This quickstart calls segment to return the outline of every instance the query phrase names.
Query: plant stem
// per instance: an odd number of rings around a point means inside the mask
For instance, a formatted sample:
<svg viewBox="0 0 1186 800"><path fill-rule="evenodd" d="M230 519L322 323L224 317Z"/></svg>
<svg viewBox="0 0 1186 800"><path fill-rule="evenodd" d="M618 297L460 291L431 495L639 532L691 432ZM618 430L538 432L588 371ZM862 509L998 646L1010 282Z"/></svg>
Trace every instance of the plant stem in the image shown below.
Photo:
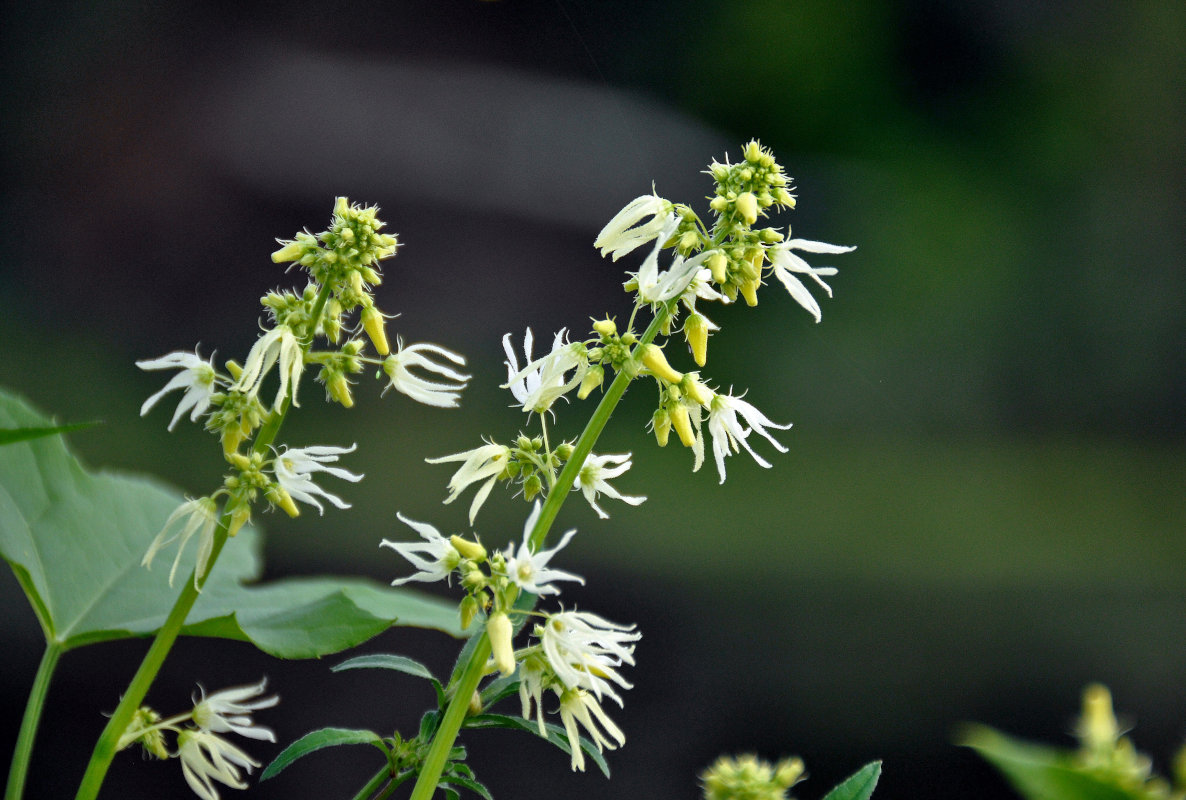
<svg viewBox="0 0 1186 800"><path fill-rule="evenodd" d="M63 649L56 643L47 643L31 688L14 751L5 793L5 800L19 800L22 796L33 745L51 678Z"/></svg>
<svg viewBox="0 0 1186 800"><path fill-rule="evenodd" d="M435 791L469 706L470 699L485 673L485 664L491 653L489 638L483 632L456 685L455 692L437 731L421 769L410 800L429 800ZM573 453L550 489L530 539L532 550L539 550L570 491L580 470L634 375L630 369L622 369L615 377L575 445ZM671 303L661 307L632 353L653 340L671 313Z"/></svg>
<svg viewBox="0 0 1186 800"><path fill-rule="evenodd" d="M390 775L390 766L385 766L354 796L353 800L365 800L372 797L375 792L386 782Z"/></svg>

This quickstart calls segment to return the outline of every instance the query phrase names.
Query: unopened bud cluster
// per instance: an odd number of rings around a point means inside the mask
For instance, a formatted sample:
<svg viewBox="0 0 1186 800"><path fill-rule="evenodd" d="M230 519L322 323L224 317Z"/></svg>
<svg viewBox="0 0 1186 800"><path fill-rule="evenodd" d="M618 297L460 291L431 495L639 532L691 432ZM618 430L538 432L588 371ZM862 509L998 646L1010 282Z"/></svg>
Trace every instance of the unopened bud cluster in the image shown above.
<svg viewBox="0 0 1186 800"><path fill-rule="evenodd" d="M804 778L804 764L800 758L783 759L776 764L771 764L751 754L735 757L722 756L701 775L705 800L784 800L789 789Z"/></svg>

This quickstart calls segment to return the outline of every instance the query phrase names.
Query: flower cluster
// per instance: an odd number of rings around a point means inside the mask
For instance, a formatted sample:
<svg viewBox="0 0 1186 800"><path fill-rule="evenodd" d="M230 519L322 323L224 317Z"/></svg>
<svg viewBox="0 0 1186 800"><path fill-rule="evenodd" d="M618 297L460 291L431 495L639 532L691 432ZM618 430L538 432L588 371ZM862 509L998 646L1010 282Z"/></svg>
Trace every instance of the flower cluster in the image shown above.
<svg viewBox="0 0 1186 800"><path fill-rule="evenodd" d="M248 774L260 764L220 734L234 733L247 738L272 742L277 740L270 729L256 725L251 715L253 711L273 707L280 701L277 696L261 697L267 684L265 680L257 684L223 690L209 695L199 686L199 695L193 698L193 710L165 719L147 706L139 709L118 743L119 750L140 743L145 754L158 759L176 758L180 760L184 778L193 791L204 800L218 800L217 782L234 789L246 789L240 770ZM168 732L176 737L176 750L169 750L166 739Z"/></svg>
<svg viewBox="0 0 1186 800"><path fill-rule="evenodd" d="M514 605L521 593L540 597L560 595L559 582L585 583L580 576L551 567L550 562L575 534L575 529L565 533L556 547L535 550L530 543L542 510L537 501L525 523L522 541L490 554L479 542L456 535L446 538L432 525L398 517L420 535L422 542L381 541L409 561L418 571L393 582L396 586L412 581L437 581L457 575L467 594L461 605L461 627L468 628L479 614L485 614L485 633L489 637L492 657L488 669L509 677L519 671L519 691L524 719L537 721L541 736L546 736L543 694L549 690L558 697L560 717L570 744L572 769L584 770L581 731L582 727L599 751L624 744L625 736L600 705L606 697L621 705L619 690L632 688L619 672L623 665L634 665L634 643L642 636L633 627L616 624L591 613L573 610L548 613L530 612L542 619L531 631L535 641L519 650L514 649L515 621L528 614Z"/></svg>
<svg viewBox="0 0 1186 800"><path fill-rule="evenodd" d="M701 775L705 800L784 800L789 789L805 777L803 761L797 757L784 759L773 765L750 754L734 758L723 755Z"/></svg>
<svg viewBox="0 0 1186 800"><path fill-rule="evenodd" d="M397 238L384 232L375 207L360 207L338 197L329 228L318 234L302 232L271 255L274 262L297 264L308 273L309 281L301 291L275 290L262 297L267 322L242 364L227 360L224 373L196 353L178 352L136 363L143 370L179 370L162 389L145 400L140 413L147 414L168 392L184 391L169 425L170 431L187 412L192 422L204 417L206 428L220 437L229 469L222 487L209 496L185 502L173 512L143 558L148 567L162 546L181 539L170 577L172 583L183 549L192 537L200 540L195 585L205 575L220 516L217 500L226 500L221 514L229 536L250 519L252 504L260 498L296 517L300 502L323 511L322 499L341 509L350 505L319 487L311 477L319 471L351 482L363 477L330 465L355 448L324 446L271 448L273 436L289 406L298 406L299 388L308 368L317 367L316 380L325 386L327 398L349 408L354 404L350 379L370 364L378 377L387 377L385 391L392 389L428 406L455 408L470 376L460 371L466 359L442 346L424 343L405 345L400 339L392 353L386 334L385 317L375 305L374 288L381 283L379 262L396 254ZM276 394L260 398L273 372L276 376ZM377 356L366 355L368 343ZM255 436L250 448L242 446Z"/></svg>

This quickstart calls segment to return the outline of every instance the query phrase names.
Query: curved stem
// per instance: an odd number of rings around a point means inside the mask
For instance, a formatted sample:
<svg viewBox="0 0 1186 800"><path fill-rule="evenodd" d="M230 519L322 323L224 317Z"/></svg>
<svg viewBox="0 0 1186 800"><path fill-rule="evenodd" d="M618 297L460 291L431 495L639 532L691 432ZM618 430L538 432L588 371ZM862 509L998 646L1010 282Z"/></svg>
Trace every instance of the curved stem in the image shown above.
<svg viewBox="0 0 1186 800"><path fill-rule="evenodd" d="M491 653L489 638L482 633L458 680L454 694L430 747L409 800L429 800L436 788L465 716L472 696L484 674L486 662ZM633 377L632 370L622 369L615 377L579 438L569 459L550 490L530 538L532 549L537 550L542 546L552 525L569 493L581 468ZM646 330L633 352L652 341L671 314L671 303L660 309Z"/></svg>
<svg viewBox="0 0 1186 800"><path fill-rule="evenodd" d="M63 650L57 643L47 643L30 691L15 748L6 787L5 800L19 800L23 792L33 745L49 685L58 660Z"/></svg>
<svg viewBox="0 0 1186 800"><path fill-rule="evenodd" d="M354 796L353 800L367 800L387 781L390 776L390 766L385 766Z"/></svg>

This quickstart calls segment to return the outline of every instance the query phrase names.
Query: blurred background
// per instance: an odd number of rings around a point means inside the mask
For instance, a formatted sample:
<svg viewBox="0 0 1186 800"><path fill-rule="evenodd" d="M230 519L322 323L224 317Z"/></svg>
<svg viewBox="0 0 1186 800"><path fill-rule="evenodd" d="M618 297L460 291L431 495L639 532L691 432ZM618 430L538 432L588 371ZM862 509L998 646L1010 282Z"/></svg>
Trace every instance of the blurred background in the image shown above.
<svg viewBox="0 0 1186 800"><path fill-rule="evenodd" d="M625 202L649 190L706 209L707 165L759 137L795 177L799 208L779 220L800 237L860 246L852 255L811 259L840 267L819 326L774 285L757 308L718 309L707 374L793 427L769 471L733 458L724 487L677 445L660 451L649 434L650 390L631 392L597 450L634 453L635 467L615 485L650 499L636 511L609 501L602 522L576 497L559 524L581 529L561 564L589 578L567 601L644 630L621 723L630 743L609 757L614 779L570 775L566 757L524 734L469 733L472 767L497 796L698 797L697 773L723 751L803 756L812 777L795 794L815 798L869 759L886 760L880 798L1008 798L1007 785L952 739L959 722L974 719L1026 737L1067 745L1083 684L1102 680L1160 770L1186 736L1186 369L1186 8L1179 2L744 2L410 0L359 7L322 3L128 2L12 3L5 11L0 382L61 419L106 421L70 442L89 465L159 474L189 493L207 492L221 473L216 444L194 425L166 433L167 411L138 418L139 404L165 380L132 364L180 348L242 359L254 338L261 293L296 281L269 261L275 238L326 227L335 195L375 205L404 243L377 296L392 334L465 352L475 379L460 411L428 410L363 379L354 412L316 405L313 383L284 433L291 444L360 442L348 465L369 480L340 488L355 508L323 517L266 517L268 577L329 572L391 580L408 569L379 539L411 537L394 513L462 531L469 499L441 506L451 469L421 459L476 447L482 434L510 440L525 422L502 389L501 334L531 325L539 336L628 310L621 269L592 250L595 233ZM379 672L329 673L337 658L284 664L237 643L184 640L148 700L164 712L185 708L195 680L211 689L269 678L283 704L258 716L281 740L248 748L265 762L306 731L327 725L411 732L432 696L420 682ZM146 643L84 647L61 660L32 764L28 797L69 796L92 744ZM40 632L9 571L4 570L1 746L10 751L41 648ZM252 790L251 797L351 797L379 765L371 748L318 753ZM179 768L122 755L110 774L107 797L186 796ZM360 652L402 652L447 671L457 646L439 634L393 629ZM476 527L494 545L519 537L526 504L495 491ZM575 403L558 418L562 434L575 436L591 406Z"/></svg>

